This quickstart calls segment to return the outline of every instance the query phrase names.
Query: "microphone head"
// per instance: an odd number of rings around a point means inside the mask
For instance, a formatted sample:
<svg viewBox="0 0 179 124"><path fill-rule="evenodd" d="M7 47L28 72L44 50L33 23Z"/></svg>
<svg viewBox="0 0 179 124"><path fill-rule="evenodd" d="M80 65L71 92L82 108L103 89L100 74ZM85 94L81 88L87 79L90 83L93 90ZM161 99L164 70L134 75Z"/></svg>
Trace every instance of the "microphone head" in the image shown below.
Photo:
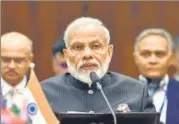
<svg viewBox="0 0 179 124"><path fill-rule="evenodd" d="M94 83L101 81L100 80L96 73L92 71L91 73L90 71L90 78L93 84Z"/></svg>

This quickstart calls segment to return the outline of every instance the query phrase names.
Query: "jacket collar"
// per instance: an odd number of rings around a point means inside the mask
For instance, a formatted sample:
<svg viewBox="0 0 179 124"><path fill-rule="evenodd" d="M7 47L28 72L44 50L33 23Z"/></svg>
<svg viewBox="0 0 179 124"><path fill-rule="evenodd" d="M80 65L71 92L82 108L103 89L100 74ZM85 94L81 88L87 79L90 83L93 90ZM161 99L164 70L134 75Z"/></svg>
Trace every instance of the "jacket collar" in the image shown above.
<svg viewBox="0 0 179 124"><path fill-rule="evenodd" d="M167 73L160 81L159 86L160 88L164 88L166 91L167 86L169 82L169 77ZM141 75L139 75L139 80L142 82L144 82L148 84L149 86L150 82L148 82L147 78L145 76Z"/></svg>

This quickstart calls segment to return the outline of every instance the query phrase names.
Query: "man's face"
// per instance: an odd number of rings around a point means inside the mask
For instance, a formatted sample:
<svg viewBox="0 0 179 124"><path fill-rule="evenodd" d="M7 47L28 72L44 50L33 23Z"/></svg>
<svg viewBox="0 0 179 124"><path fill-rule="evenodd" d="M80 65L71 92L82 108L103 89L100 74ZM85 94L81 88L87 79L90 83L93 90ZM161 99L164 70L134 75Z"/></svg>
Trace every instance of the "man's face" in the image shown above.
<svg viewBox="0 0 179 124"><path fill-rule="evenodd" d="M58 75L64 73L68 71L66 61L64 57L64 54L63 56L60 52L56 54L53 58L53 69L56 75Z"/></svg>
<svg viewBox="0 0 179 124"><path fill-rule="evenodd" d="M83 29L80 28L80 29L73 31L70 33L69 42L68 48L64 50L65 55L67 60L68 69L71 74L76 78L86 83L91 83L91 81L89 77L89 73L92 71L95 71L99 77L100 78L102 78L107 71L108 69L109 64L111 60L113 50L113 46L107 44L107 40L106 39L104 30L100 27L83 27Z"/></svg>
<svg viewBox="0 0 179 124"><path fill-rule="evenodd" d="M30 51L29 53L29 49L27 49L27 44L25 43L19 42L9 42L3 41L5 42L1 43L1 72L3 79L4 79L9 83L12 85L15 85L19 83L23 78L26 74L27 72L32 59L32 55Z"/></svg>
<svg viewBox="0 0 179 124"><path fill-rule="evenodd" d="M151 35L142 39L139 43L138 48L138 52L134 54L136 65L138 66L140 73L149 78L155 79L156 78L160 78L164 76L167 72L170 65L170 61L172 57L172 53L169 51L168 46L168 42L163 37L156 35Z"/></svg>

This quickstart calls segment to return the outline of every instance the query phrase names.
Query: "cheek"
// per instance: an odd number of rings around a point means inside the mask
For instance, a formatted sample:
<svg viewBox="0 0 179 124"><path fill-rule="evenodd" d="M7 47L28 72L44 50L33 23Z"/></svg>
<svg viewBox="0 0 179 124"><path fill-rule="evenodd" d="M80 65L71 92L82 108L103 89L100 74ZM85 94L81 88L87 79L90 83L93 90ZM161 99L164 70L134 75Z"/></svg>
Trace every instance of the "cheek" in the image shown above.
<svg viewBox="0 0 179 124"><path fill-rule="evenodd" d="M170 62L171 58L169 57L165 57L167 58L160 59L160 63L163 65L168 65Z"/></svg>
<svg viewBox="0 0 179 124"><path fill-rule="evenodd" d="M106 54L96 54L95 56L94 54L94 59L95 59L101 64L99 65L103 65L106 60L108 55Z"/></svg>
<svg viewBox="0 0 179 124"><path fill-rule="evenodd" d="M1 65L1 71L5 70L7 67L8 66L5 66L2 62Z"/></svg>
<svg viewBox="0 0 179 124"><path fill-rule="evenodd" d="M2 64L1 66L1 73L3 73L7 70L6 69Z"/></svg>
<svg viewBox="0 0 179 124"><path fill-rule="evenodd" d="M139 67L142 66L143 66L147 65L148 61L147 63L147 59L140 57L137 58L137 63Z"/></svg>
<svg viewBox="0 0 179 124"><path fill-rule="evenodd" d="M169 61L164 61L159 64L161 68L162 69L167 68L171 65L169 65Z"/></svg>
<svg viewBox="0 0 179 124"><path fill-rule="evenodd" d="M147 72L148 70L146 65L145 64L141 64L139 65L138 66L139 70L141 70L143 72Z"/></svg>
<svg viewBox="0 0 179 124"><path fill-rule="evenodd" d="M10 70L8 65L2 64L1 65L1 72L6 72ZM17 70L17 67L15 67L14 70Z"/></svg>
<svg viewBox="0 0 179 124"><path fill-rule="evenodd" d="M19 73L23 74L22 75L27 73L28 69L29 69L29 65L27 64L25 65L19 66L19 68L17 69Z"/></svg>
<svg viewBox="0 0 179 124"><path fill-rule="evenodd" d="M148 61L147 63L146 59L142 59L138 58L137 63L136 62L138 69L139 67L139 71L140 70L143 72L147 71L147 69L148 65L147 67Z"/></svg>
<svg viewBox="0 0 179 124"><path fill-rule="evenodd" d="M68 58L71 64L76 66L77 64L81 59L81 55L80 54L78 55L69 54L67 58L67 60Z"/></svg>

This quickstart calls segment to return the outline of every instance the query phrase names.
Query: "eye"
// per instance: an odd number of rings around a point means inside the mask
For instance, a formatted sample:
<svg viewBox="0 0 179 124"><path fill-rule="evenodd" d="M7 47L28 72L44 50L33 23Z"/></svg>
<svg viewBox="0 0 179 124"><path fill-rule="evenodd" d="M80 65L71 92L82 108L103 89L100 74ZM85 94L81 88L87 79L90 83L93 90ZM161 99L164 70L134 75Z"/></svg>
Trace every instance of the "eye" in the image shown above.
<svg viewBox="0 0 179 124"><path fill-rule="evenodd" d="M149 51L143 51L139 54L144 57L149 57L151 54L151 52Z"/></svg>
<svg viewBox="0 0 179 124"><path fill-rule="evenodd" d="M25 58L14 58L15 63L21 63L25 61Z"/></svg>
<svg viewBox="0 0 179 124"><path fill-rule="evenodd" d="M79 51L83 50L84 46L83 48L83 45L77 44L78 45L73 45L71 48L72 50Z"/></svg>
<svg viewBox="0 0 179 124"><path fill-rule="evenodd" d="M156 50L155 55L160 58L165 56L166 54L166 52L162 51L157 51Z"/></svg>
<svg viewBox="0 0 179 124"><path fill-rule="evenodd" d="M13 61L18 64L20 64L26 61L26 58L24 57L25 58L21 57L14 58L8 57L2 57L1 60L2 58L2 62L9 64L7 63L11 63L11 61Z"/></svg>
<svg viewBox="0 0 179 124"><path fill-rule="evenodd" d="M7 57L1 57L2 62L6 63L10 63L11 62L11 58Z"/></svg>
<svg viewBox="0 0 179 124"><path fill-rule="evenodd" d="M102 46L98 43L95 43L91 45L91 48L94 49L100 49L101 47Z"/></svg>

